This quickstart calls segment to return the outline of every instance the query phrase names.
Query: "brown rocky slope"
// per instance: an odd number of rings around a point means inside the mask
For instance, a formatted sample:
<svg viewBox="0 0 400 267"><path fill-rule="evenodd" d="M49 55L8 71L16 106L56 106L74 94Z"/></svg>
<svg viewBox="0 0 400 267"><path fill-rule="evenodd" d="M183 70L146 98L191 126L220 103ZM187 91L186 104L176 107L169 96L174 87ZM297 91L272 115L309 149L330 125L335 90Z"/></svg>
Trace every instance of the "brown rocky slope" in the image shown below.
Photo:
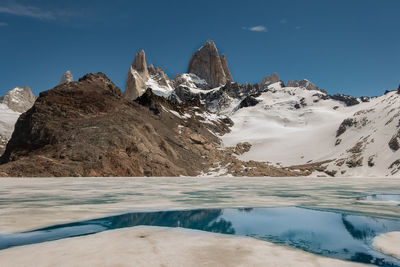
<svg viewBox="0 0 400 267"><path fill-rule="evenodd" d="M291 171L272 167L264 163L239 161L234 155L241 153L243 149L248 149L245 145L235 148L221 149L221 142L218 136L228 132L232 122L226 117L211 118L207 112L199 103L189 102L182 104L156 96L149 90L134 102L124 97L120 89L116 86L102 73L86 75L78 81L60 85L51 90L42 92L32 108L20 116L16 124L15 130L4 154L0 159L0 176L21 176L36 177L59 176L63 177L74 176L161 176L198 175L218 166L226 166L227 174L257 176L267 175L282 176L295 175Z"/></svg>

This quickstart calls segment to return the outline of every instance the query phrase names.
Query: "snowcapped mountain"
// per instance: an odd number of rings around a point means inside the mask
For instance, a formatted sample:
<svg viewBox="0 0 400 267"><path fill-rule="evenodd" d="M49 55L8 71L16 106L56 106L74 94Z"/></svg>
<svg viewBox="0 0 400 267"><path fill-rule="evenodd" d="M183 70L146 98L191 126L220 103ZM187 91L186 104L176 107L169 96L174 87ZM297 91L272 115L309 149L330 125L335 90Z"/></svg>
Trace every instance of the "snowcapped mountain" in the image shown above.
<svg viewBox="0 0 400 267"><path fill-rule="evenodd" d="M363 97L357 98L347 95L332 95L306 79L284 83L276 73L263 78L259 84L241 84L234 81L229 69L226 56L220 55L213 41L207 41L191 58L187 72L171 78L159 67L147 64L144 50L138 52L128 72L125 91L121 93L104 74L89 74L74 83L70 71L63 76L61 84L43 96L44 102L36 101L43 110L36 110L32 120L47 125L49 119L42 121L38 118L63 114L71 103L48 95L57 94L63 95L64 91L83 92L88 96L103 91L107 93L98 97L104 102L110 100L103 97L109 94L107 87L111 84L115 102L112 107L122 105L133 114L148 114L140 106L148 108L155 116L154 125L158 132L149 131L145 134L151 141L145 158L150 160L146 166L150 169L158 168L158 175L172 175L244 176L328 176L343 177L400 176L400 90L388 92L379 97ZM31 107L35 97L27 89L15 88L0 100L0 151L10 137L19 114ZM172 172L159 166L168 166L151 161L159 133L163 131L165 140L175 152L161 145L162 155L172 155L179 164L186 161L189 154L197 153L197 157L192 166L184 164ZM82 148L75 151L83 159L93 157L88 151L113 142L115 137L107 135L104 143L94 140L91 148L80 139L69 141ZM25 134L17 133L9 143L26 152L24 142L47 142L42 133L28 137L39 140L24 140ZM109 125L117 123L115 127L121 126L115 121L120 115L103 124L98 121L93 121L91 115L86 118L93 129L107 133ZM46 101L61 101L63 108L54 114ZM64 136L64 131L59 131L59 125L50 124L47 134ZM75 115L83 116L80 111L71 117L62 117L64 125L76 125ZM7 146L9 164L6 173L13 175L12 148ZM67 151L63 146L54 146L51 158L57 157ZM131 148L122 144L118 149L127 153L126 164L131 164ZM222 131L213 131L214 123L225 125ZM87 100L78 94L73 96L78 104ZM118 168L106 175L123 175ZM120 138L128 140L132 137L129 131ZM181 145L182 134L186 137L187 145ZM204 129L204 138L198 137L199 129ZM23 176L27 173L21 168L18 174ZM89 107L85 112L98 114ZM98 109L97 100L93 99L92 104ZM147 175L146 172L133 172L137 175ZM212 148L207 138L214 139ZM140 151L135 148L135 153L143 156ZM140 105L127 105L133 101ZM25 130L30 127L21 122ZM37 154L47 155L47 150ZM180 113L173 109L186 110ZM131 124L134 129L139 125ZM106 111L109 116L114 113ZM86 86L91 92L85 91ZM167 124L174 121L174 125ZM58 137L53 140L62 140ZM83 172L78 175L88 174Z"/></svg>
<svg viewBox="0 0 400 267"><path fill-rule="evenodd" d="M242 84L231 82L234 78L226 79L214 44L208 40L205 45L197 51L190 61L189 71L194 68L196 73L187 73L178 75L172 80L158 67L158 76L163 79L154 79L154 72L150 74L145 86L152 89L156 94L182 102L198 100L211 112L221 115L228 115L234 122L231 132L221 137L226 147L233 147L240 143L248 142L252 145L249 151L237 156L239 160L248 161L267 162L275 166L286 168L303 170L309 168L312 175L348 176L398 176L400 168L400 110L400 95L393 91L380 97L370 98L366 97L358 98L346 95L330 95L308 80L290 81L285 86L277 74L265 77L257 84ZM225 72L230 73L224 56ZM218 75L213 75L210 69L217 69Z"/></svg>
<svg viewBox="0 0 400 267"><path fill-rule="evenodd" d="M36 98L33 94L28 86L23 87L25 88L17 87L7 92L6 95L0 98L0 156L4 151L5 147L13 132L15 123L18 119L19 115L29 109L33 104Z"/></svg>
<svg viewBox="0 0 400 267"><path fill-rule="evenodd" d="M282 87L279 82L268 86L268 91L255 98L260 102L254 106L240 109L231 113L230 118L235 122L231 132L221 137L227 147L240 142L248 142L253 145L250 150L238 157L242 160L252 160L269 162L278 166L304 166L311 163L324 162L322 166L325 172L333 176L397 176L400 165L399 141L400 95L394 91L380 97L370 99L357 105L348 106L343 102L330 98L327 93L316 90L309 90L304 87Z"/></svg>

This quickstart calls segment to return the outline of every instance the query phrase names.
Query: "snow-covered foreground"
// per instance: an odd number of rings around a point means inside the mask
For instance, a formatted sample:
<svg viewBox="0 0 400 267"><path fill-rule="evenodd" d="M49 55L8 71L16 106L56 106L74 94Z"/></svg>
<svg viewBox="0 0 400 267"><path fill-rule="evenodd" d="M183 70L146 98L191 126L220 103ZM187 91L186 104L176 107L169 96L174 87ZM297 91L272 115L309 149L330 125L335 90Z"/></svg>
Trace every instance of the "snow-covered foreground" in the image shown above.
<svg viewBox="0 0 400 267"><path fill-rule="evenodd" d="M400 232L390 232L381 235L375 238L374 237L373 244L374 248L386 254L397 258L400 259Z"/></svg>
<svg viewBox="0 0 400 267"><path fill-rule="evenodd" d="M153 266L297 266L365 266L360 264L332 259L254 239L245 237L236 237L179 228L145 227L141 226L109 231L93 235L67 239L20 247L0 251L0 261L10 266Z"/></svg>
<svg viewBox="0 0 400 267"><path fill-rule="evenodd" d="M254 106L240 109L230 115L235 124L230 133L222 137L225 146L233 146L240 142L248 142L253 145L250 151L240 156L241 160L248 160L265 161L284 166L298 165L329 160L335 160L329 164L328 169L336 172L336 176L361 177L398 176L397 165L391 165L400 158L400 151L391 150L388 144L390 140L399 130L399 119L400 96L395 91L356 105L347 107L341 102L326 98L326 93L316 90L310 90L300 87L281 87L279 83L269 86L270 90L257 98L261 102ZM337 137L337 131L342 122L347 118L351 118L353 124L346 126L345 132Z"/></svg>
<svg viewBox="0 0 400 267"><path fill-rule="evenodd" d="M378 216L400 218L399 206L383 201L368 201L368 195L379 194L400 194L400 180L391 178L379 179L333 178L171 178L78 178L44 178L0 179L2 186L0 190L0 233L19 232L66 222L79 221L135 211L193 209L197 208L250 207L279 207L298 206L339 210L345 210ZM322 257L299 250L245 237L228 236L178 228L136 227L130 227L122 229L106 231L96 234L10 248L0 251L0 262L6 262L8 266L89 266L108 266L112 265L125 266L151 266L164 264L166 266L335 266L357 266L357 264ZM231 220L238 230L245 230L242 219L230 216ZM226 211L225 215L229 217L231 213Z"/></svg>

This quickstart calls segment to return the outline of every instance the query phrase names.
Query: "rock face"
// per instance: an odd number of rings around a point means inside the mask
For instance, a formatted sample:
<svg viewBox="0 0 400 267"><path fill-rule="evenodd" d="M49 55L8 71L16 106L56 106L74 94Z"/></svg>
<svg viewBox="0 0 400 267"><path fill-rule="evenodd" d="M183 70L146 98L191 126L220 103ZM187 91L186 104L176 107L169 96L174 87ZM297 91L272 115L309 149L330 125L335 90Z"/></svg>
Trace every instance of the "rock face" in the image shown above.
<svg viewBox="0 0 400 267"><path fill-rule="evenodd" d="M227 61L225 54L222 54L220 57L223 69L226 76L227 81L232 82L234 82L234 80L229 69Z"/></svg>
<svg viewBox="0 0 400 267"><path fill-rule="evenodd" d="M233 81L232 75L231 75L228 67L225 56L220 57L217 49L214 42L209 39L200 49L193 54L190 60L188 69L188 73L192 73L203 79L212 87L217 87L225 84L229 81Z"/></svg>
<svg viewBox="0 0 400 267"><path fill-rule="evenodd" d="M129 69L128 75L127 77L126 86L124 94L126 98L133 100L139 97L145 92L146 88L146 82L148 81L149 77L148 69L146 64L145 53L143 49L137 53L133 62Z"/></svg>
<svg viewBox="0 0 400 267"><path fill-rule="evenodd" d="M4 96L0 98L0 103L7 105L10 109L16 112L22 113L31 108L36 99L32 92L28 86L23 87L25 88L17 87L11 90Z"/></svg>
<svg viewBox="0 0 400 267"><path fill-rule="evenodd" d="M59 84L61 85L62 84L69 83L74 81L73 79L73 75L72 74L68 69L63 75L61 79Z"/></svg>

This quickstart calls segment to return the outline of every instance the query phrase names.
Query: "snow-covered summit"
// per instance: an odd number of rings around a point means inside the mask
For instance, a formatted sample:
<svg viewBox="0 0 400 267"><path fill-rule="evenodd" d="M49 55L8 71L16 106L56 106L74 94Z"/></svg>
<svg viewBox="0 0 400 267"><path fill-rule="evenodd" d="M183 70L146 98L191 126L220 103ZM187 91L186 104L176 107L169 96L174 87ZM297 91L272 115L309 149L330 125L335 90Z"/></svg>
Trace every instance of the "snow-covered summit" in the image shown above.
<svg viewBox="0 0 400 267"><path fill-rule="evenodd" d="M36 99L32 92L28 86L23 87L25 88L20 87L16 87L13 89L7 92L6 95L0 98L0 103L4 104L10 108L12 110L21 113L25 112L28 109L32 106Z"/></svg>

